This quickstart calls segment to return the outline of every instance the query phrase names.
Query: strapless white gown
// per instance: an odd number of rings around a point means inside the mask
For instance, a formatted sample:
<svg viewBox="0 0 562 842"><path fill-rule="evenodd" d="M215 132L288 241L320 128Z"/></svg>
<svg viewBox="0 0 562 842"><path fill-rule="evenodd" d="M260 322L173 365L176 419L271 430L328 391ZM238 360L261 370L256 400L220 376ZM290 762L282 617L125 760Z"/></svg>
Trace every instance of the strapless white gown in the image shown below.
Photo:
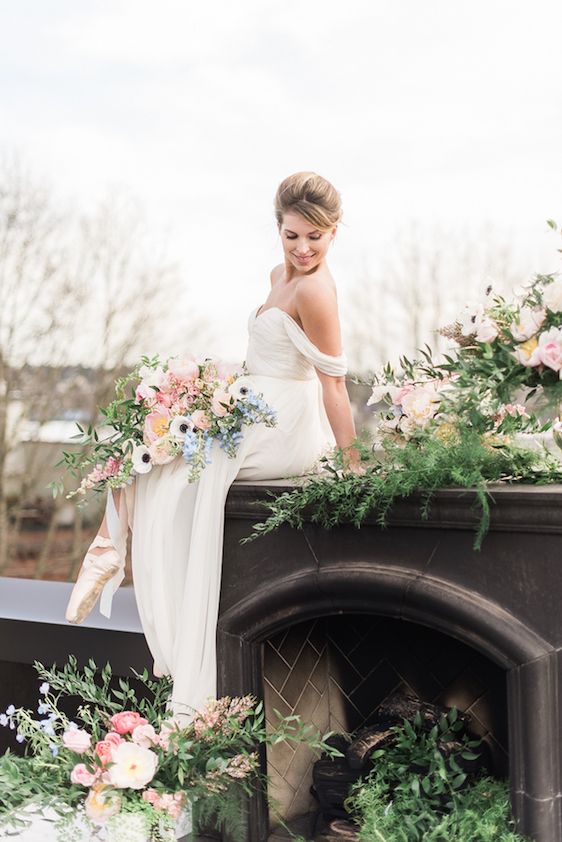
<svg viewBox="0 0 562 842"><path fill-rule="evenodd" d="M260 393L277 414L277 425L271 429L259 424L246 428L236 458L230 458L214 443L211 460L196 483L187 483L187 466L181 457L138 477L122 498L120 517L108 500L109 531L124 560L127 521L132 530L132 559L135 594L145 636L155 662L155 672L173 676L173 711L180 716L202 707L208 697L216 695L216 631L219 603L223 541L224 507L228 489L234 480L265 480L307 474L321 455L335 443L323 404L321 385L314 368L331 376L343 376L348 369L345 354L336 357L321 353L300 327L283 309L272 307L258 313L259 307L250 315L245 380L255 393ZM111 593L119 583L119 575L108 586Z"/></svg>

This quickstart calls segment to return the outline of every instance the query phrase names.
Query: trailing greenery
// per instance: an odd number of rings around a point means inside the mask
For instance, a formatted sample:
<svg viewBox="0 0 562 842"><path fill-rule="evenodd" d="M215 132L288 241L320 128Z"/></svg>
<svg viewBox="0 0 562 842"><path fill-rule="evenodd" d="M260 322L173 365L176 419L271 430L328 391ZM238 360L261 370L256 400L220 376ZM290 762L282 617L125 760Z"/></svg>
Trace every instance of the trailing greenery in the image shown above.
<svg viewBox="0 0 562 842"><path fill-rule="evenodd" d="M359 828L359 838L365 842L477 842L522 842L523 837L516 833L513 821L510 817L508 788L504 782L488 777L473 779L466 770L478 755L474 751L480 743L469 738L463 731L463 726L454 709L428 732L418 714L413 723L405 722L393 729L395 736L391 746L373 753L376 764L370 774L353 785L346 806Z"/></svg>
<svg viewBox="0 0 562 842"><path fill-rule="evenodd" d="M489 527L490 504L494 499L489 484L520 482L543 484L562 481L562 463L545 450L533 451L507 444L504 436L484 437L474 429L441 425L436 432L427 431L402 444L386 437L381 453L365 461L366 473L362 475L343 472L338 465L326 463L327 475L313 477L295 489L278 495L271 491L268 499L259 502L271 512L264 521L254 524L252 534L241 541L246 542L273 531L285 523L299 529L308 520L328 529L344 523L351 523L358 527L371 515L381 527L386 527L394 502L415 494L421 495L420 512L423 519L429 518L432 497L438 489L453 487L474 490L475 506L479 514L473 548L479 549Z"/></svg>

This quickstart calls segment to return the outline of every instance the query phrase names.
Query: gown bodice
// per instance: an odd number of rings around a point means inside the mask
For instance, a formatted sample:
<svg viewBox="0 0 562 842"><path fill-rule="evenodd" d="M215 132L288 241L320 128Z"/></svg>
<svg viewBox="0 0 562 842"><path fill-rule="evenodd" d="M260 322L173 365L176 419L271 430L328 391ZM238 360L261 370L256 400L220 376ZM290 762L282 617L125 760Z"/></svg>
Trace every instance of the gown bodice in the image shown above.
<svg viewBox="0 0 562 842"><path fill-rule="evenodd" d="M253 309L248 321L249 338L245 361L249 373L254 374L296 380L309 380L315 378L315 369L332 376L344 376L347 372L347 359L345 353L335 356L323 353L312 343L303 330L287 312L277 307L270 307L259 313L260 307Z"/></svg>

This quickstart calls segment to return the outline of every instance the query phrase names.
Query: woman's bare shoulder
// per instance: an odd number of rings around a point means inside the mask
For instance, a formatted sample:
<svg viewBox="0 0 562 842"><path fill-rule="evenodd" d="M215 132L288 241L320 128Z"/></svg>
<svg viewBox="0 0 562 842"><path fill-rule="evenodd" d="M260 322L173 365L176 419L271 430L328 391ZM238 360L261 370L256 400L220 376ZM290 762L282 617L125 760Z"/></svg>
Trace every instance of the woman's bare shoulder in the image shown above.
<svg viewBox="0 0 562 842"><path fill-rule="evenodd" d="M327 307L337 307L337 295L336 286L333 278L329 272L320 270L311 275L302 277L299 281L296 291L297 307L299 303L305 307L308 307L315 304Z"/></svg>
<svg viewBox="0 0 562 842"><path fill-rule="evenodd" d="M276 284L281 277L283 273L285 267L283 263L282 263L273 267L270 273L270 280L272 288Z"/></svg>

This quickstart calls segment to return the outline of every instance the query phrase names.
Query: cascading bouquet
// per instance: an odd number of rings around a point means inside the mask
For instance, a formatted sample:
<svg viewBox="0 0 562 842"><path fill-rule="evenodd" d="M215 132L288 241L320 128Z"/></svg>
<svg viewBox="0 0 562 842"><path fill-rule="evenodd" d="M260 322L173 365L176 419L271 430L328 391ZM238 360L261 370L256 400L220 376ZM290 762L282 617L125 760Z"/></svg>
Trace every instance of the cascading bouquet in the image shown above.
<svg viewBox="0 0 562 842"><path fill-rule="evenodd" d="M156 466L167 464L181 454L189 467L188 480L194 482L210 462L213 441L230 457L234 457L243 438L243 427L258 423L274 427L277 414L245 383L244 372L211 359L198 360L190 355L163 360L146 357L127 375L116 382L116 399L100 410L104 418L104 428L101 432L91 426L86 429L78 425L77 443L81 446L80 452L64 452L62 462L77 479L88 469L76 491L72 491L66 496L121 487L131 482L135 475L148 473ZM55 492L61 492L64 486L62 481L51 484Z"/></svg>
<svg viewBox="0 0 562 842"><path fill-rule="evenodd" d="M38 713L11 705L0 716L0 724L12 730L16 741L25 747L25 757L8 752L0 757L0 829L15 830L50 808L60 842L86 842L95 838L107 842L172 842L177 836L190 835L202 827L216 827L227 832L230 838L239 838L242 828L242 798L264 784L257 753L258 747L285 740L305 744L336 757L339 753L325 743L330 734L321 735L294 715L266 724L263 706L253 697L210 699L202 710L194 713L190 723L182 727L168 711L171 689L170 679L149 680L147 673L137 674L142 692L136 691L126 679L113 680L109 664L99 673L93 660L80 671L73 656L62 669L48 669L35 663L40 679ZM80 699L74 722L65 712Z"/></svg>

